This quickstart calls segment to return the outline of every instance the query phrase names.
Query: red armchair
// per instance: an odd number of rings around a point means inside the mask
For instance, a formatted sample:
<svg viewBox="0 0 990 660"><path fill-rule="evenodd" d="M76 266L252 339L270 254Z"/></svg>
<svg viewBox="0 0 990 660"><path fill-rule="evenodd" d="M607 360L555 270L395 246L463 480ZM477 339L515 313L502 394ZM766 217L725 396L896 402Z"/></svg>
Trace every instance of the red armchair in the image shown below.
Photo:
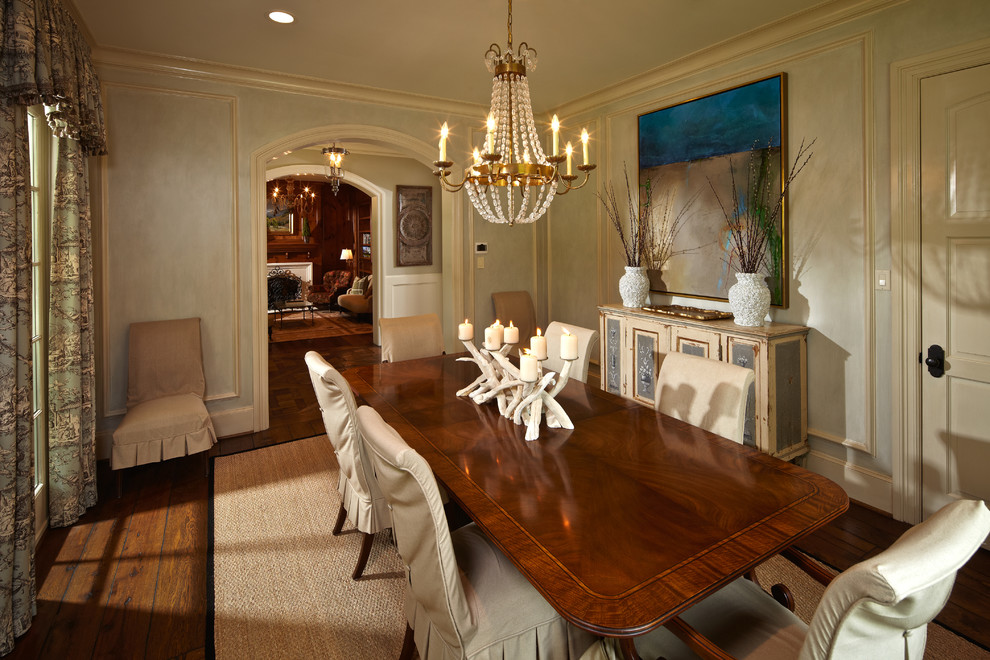
<svg viewBox="0 0 990 660"><path fill-rule="evenodd" d="M338 296L347 291L351 283L352 274L351 271L341 270L332 270L326 272L323 277L323 284L314 286L309 290L309 301L314 304L321 305L333 305L336 301Z"/></svg>

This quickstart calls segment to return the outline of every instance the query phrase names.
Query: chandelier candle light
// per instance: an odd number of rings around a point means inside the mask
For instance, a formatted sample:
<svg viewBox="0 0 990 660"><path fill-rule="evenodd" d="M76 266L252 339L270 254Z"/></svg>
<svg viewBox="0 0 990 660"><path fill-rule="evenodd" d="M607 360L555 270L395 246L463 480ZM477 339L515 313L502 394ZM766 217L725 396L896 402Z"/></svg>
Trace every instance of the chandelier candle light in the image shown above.
<svg viewBox="0 0 990 660"><path fill-rule="evenodd" d="M483 348L479 350L473 343L474 327L467 319L458 326L458 336L472 357L461 357L458 361L476 362L482 374L471 384L457 392L457 396L467 396L480 405L494 398L497 402L500 414L517 424L526 426L525 440L530 441L539 438L539 427L544 415L549 428L574 429L573 424L555 397L567 383L572 362L577 358L577 337L565 331L562 339L560 352L564 365L559 375L551 371L543 373L541 362L546 359L546 337L538 334L530 339L530 349L521 349L518 369L509 361L507 354L519 340L519 330L512 322L506 327L497 320L493 325L485 328Z"/></svg>
<svg viewBox="0 0 990 660"><path fill-rule="evenodd" d="M342 161L344 156L349 154L348 150L342 147L338 148L335 143L332 146L323 148L322 153L327 158L328 164L328 176L331 182L333 192L336 197L341 181L343 177Z"/></svg>
<svg viewBox="0 0 990 660"><path fill-rule="evenodd" d="M304 186L302 192L296 193L296 182L292 179L288 179L284 191L276 184L272 191L272 202L275 208L281 212L289 209L293 209L305 216L311 213L315 205L315 201L316 193L311 190L309 186Z"/></svg>
<svg viewBox="0 0 990 660"><path fill-rule="evenodd" d="M584 174L584 179L578 186L573 183L579 177L573 174L573 147L568 141L564 155L560 153L560 122L555 114L551 120L552 156L544 153L534 121L526 69L533 70L536 66L536 51L523 41L515 54L512 49L512 0L508 0L508 45L504 54L497 44L492 44L485 56L487 68L494 74L491 108L487 118L484 151L474 148L472 166L460 183L448 180L454 161L448 160L447 147L449 128L445 121L441 129L439 145L439 159L433 163L442 186L451 193L466 188L470 200L480 215L490 222L503 224L532 223L544 215L555 197L585 186L595 165L589 162L588 131L583 129L581 135L583 162L576 168ZM566 161L566 174L560 174L560 165Z"/></svg>

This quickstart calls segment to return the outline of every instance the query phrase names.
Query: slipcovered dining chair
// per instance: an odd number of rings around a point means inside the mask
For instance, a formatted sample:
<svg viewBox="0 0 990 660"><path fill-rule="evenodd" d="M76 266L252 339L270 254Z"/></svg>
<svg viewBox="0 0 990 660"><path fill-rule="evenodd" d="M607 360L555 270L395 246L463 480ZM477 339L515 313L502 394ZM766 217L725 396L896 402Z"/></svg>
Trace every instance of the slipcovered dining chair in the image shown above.
<svg viewBox="0 0 990 660"><path fill-rule="evenodd" d="M439 317L433 313L406 317L383 318L379 320L382 362L395 362L441 355L444 351L443 332Z"/></svg>
<svg viewBox="0 0 990 660"><path fill-rule="evenodd" d="M678 352L670 352L665 355L658 374L655 408L660 412L742 444L744 437L747 404L754 378L754 371L741 366Z"/></svg>
<svg viewBox="0 0 990 660"><path fill-rule="evenodd" d="M339 465L338 490L341 496L341 504L332 534L340 535L345 519L349 519L364 536L352 577L357 581L363 574L376 533L391 526L391 516L374 476L355 417L356 409L355 398L347 380L315 351L310 351L304 356L323 418L325 428Z"/></svg>
<svg viewBox="0 0 990 660"><path fill-rule="evenodd" d="M406 571L406 634L400 660L411 658L415 646L423 660L463 658L493 660L502 658L551 660L580 657L595 641L595 637L565 621L475 524L469 524L450 533L437 485L430 467L374 409L363 405L356 414L382 491L388 501L393 516L393 534Z"/></svg>
<svg viewBox="0 0 990 660"><path fill-rule="evenodd" d="M563 324L555 321L548 324L545 334L547 338L547 359L544 363L544 369L558 372L562 369L564 362L560 357L560 339L565 330L577 337L578 347L578 357L573 364L569 373L569 377L586 383L590 358L599 337L599 331L568 324Z"/></svg>
<svg viewBox="0 0 990 660"><path fill-rule="evenodd" d="M157 462L209 450L216 442L216 432L203 400L206 386L203 366L200 318L132 323L129 328L127 402L127 411L118 427L113 433L111 466L117 473L118 491L120 495L122 469L152 462Z"/></svg>
<svg viewBox="0 0 990 660"><path fill-rule="evenodd" d="M496 292L491 295L494 307L495 316L504 326L508 326L510 321L519 329L520 342L525 347L529 347L529 338L535 334L536 324L536 316L534 304L528 291L509 291L505 292Z"/></svg>
<svg viewBox="0 0 990 660"><path fill-rule="evenodd" d="M642 658L656 658L659 654L668 660L697 657L680 639L705 640L738 659L797 658L804 660L901 658L905 660L922 659L926 647L927 624L935 618L947 602L958 571L980 547L990 532L990 511L981 500L958 500L942 508L926 521L909 529L886 550L831 579L808 626L750 580L741 578L687 610L678 619L636 640L636 649ZM587 658L614 657L615 649L611 643L600 644L588 652ZM826 584L832 577L814 565L807 567L809 574ZM715 657L693 648L704 657Z"/></svg>

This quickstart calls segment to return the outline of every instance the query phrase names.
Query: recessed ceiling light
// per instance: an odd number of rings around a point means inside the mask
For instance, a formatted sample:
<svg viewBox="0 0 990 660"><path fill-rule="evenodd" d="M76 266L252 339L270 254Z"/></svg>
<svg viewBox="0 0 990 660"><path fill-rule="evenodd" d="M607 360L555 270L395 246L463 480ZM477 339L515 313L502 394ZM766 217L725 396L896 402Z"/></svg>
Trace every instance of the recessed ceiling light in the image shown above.
<svg viewBox="0 0 990 660"><path fill-rule="evenodd" d="M286 12L282 11L273 11L268 14L270 19L276 22L281 23L291 23L294 21L294 17L290 14Z"/></svg>

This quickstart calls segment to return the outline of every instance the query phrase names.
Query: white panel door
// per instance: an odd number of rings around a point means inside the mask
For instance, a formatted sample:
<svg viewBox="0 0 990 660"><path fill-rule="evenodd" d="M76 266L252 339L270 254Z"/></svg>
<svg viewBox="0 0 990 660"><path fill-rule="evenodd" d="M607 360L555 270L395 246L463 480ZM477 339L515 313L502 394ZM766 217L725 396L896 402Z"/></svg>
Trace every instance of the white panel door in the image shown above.
<svg viewBox="0 0 990 660"><path fill-rule="evenodd" d="M978 498L990 502L990 64L924 79L921 86L922 230L922 361L929 359L929 346L944 348L944 374L940 377L931 374L926 364L920 364L922 383L922 480L924 513L926 517L948 502L961 498ZM933 354L930 361L937 369L938 357Z"/></svg>

